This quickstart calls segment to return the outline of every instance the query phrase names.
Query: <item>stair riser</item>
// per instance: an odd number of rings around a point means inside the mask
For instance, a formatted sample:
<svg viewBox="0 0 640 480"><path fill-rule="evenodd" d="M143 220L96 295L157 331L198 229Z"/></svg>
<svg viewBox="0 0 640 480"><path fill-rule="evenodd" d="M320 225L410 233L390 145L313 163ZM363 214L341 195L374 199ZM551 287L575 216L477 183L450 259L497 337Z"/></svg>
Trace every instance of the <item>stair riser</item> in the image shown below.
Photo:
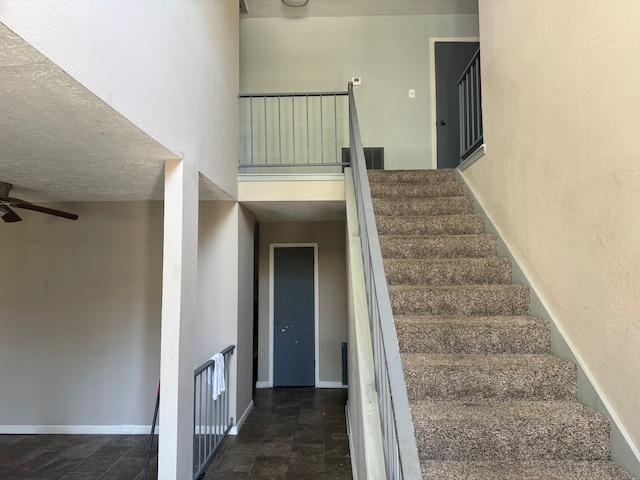
<svg viewBox="0 0 640 480"><path fill-rule="evenodd" d="M438 184L400 184L378 183L371 183L370 188L372 197L377 198L401 199L410 198L426 198L449 197L456 197L464 195L464 190L463 185L457 182L445 182Z"/></svg>
<svg viewBox="0 0 640 480"><path fill-rule="evenodd" d="M550 352L550 332L548 326L532 323L524 326L516 325L511 327L506 325L496 326L468 326L456 324L439 324L431 325L427 323L420 325L413 323L396 321L396 325L399 347L401 352L409 352L431 354L541 354Z"/></svg>
<svg viewBox="0 0 640 480"><path fill-rule="evenodd" d="M410 401L425 400L438 401L474 402L487 400L496 401L529 400L539 401L560 400L576 400L577 391L575 365L566 362L551 364L544 367L540 365L515 365L511 366L501 365L491 368L480 366L422 365L403 360L405 376Z"/></svg>
<svg viewBox="0 0 640 480"><path fill-rule="evenodd" d="M442 237L438 236L428 237L411 237L407 238L390 236L380 236L381 251L384 258L414 259L419 258L479 258L497 255L497 242L495 237L490 235L470 235L457 237Z"/></svg>
<svg viewBox="0 0 640 480"><path fill-rule="evenodd" d="M376 221L379 234L384 235L452 235L479 234L484 231L484 220L482 216L478 215L456 215L448 216L414 217L407 217L381 216L377 217Z"/></svg>
<svg viewBox="0 0 640 480"><path fill-rule="evenodd" d="M435 288L429 289L398 289L394 287L390 287L390 295L393 312L397 315L476 315L480 316L501 315L529 315L529 296L527 288L517 285L506 285L499 289L455 289L439 290Z"/></svg>
<svg viewBox="0 0 640 480"><path fill-rule="evenodd" d="M461 259L457 262L450 261L422 263L418 262L406 262L389 260L385 261L385 269L388 285L460 285L483 284L507 284L511 282L511 264L507 259L495 257L487 259Z"/></svg>
<svg viewBox="0 0 640 480"><path fill-rule="evenodd" d="M369 181L373 183L383 181L386 183L415 183L452 182L456 180L455 171L451 169L434 169L432 170L368 170Z"/></svg>
<svg viewBox="0 0 640 480"><path fill-rule="evenodd" d="M374 211L376 215L442 215L465 214L473 213L473 203L471 199L467 197L447 197L443 198L408 199L398 200L393 200L378 198L373 198Z"/></svg>
<svg viewBox="0 0 640 480"><path fill-rule="evenodd" d="M531 460L608 460L610 455L608 444L608 425L579 424L575 425L552 425L547 423L529 424L497 425L434 425L430 427L415 429L420 458L426 460L524 461Z"/></svg>

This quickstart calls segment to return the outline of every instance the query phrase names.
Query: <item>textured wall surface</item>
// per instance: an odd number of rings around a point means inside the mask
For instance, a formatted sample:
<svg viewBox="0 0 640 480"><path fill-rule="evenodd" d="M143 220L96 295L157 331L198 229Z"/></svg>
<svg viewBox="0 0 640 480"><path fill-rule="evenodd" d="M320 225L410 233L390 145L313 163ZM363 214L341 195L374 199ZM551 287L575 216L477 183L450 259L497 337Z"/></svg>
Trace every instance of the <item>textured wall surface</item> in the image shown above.
<svg viewBox="0 0 640 480"><path fill-rule="evenodd" d="M0 231L0 269L3 273L0 283L0 380L4 386L0 391L0 425L48 425L87 426L149 425L154 405L159 372L162 253L162 204L158 202L76 203L57 206L78 213L81 219L72 222L33 212L21 212L24 222L4 226Z"/></svg>
<svg viewBox="0 0 640 480"><path fill-rule="evenodd" d="M236 95L238 86L238 4L232 0L220 0L212 2L132 2L106 3L46 0L29 4L15 0L6 0L0 8L0 21L6 25L139 128L184 160L195 162L206 176L229 193L235 196L238 150L237 142L238 122Z"/></svg>
<svg viewBox="0 0 640 480"><path fill-rule="evenodd" d="M640 38L637 33L640 11L635 1L538 1L480 0L480 22L486 155L463 173L512 250L595 385L629 437L640 445L640 369L640 256L638 248L640 217L636 211L640 201L638 152L640 148L640 95L638 91Z"/></svg>

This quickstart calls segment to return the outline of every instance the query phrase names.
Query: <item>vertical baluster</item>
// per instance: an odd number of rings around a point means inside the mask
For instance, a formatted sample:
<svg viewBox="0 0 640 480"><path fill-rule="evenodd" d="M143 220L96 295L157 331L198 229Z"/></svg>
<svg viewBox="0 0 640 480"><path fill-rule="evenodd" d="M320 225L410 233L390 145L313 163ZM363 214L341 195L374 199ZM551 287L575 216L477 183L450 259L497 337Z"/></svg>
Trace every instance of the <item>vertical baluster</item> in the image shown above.
<svg viewBox="0 0 640 480"><path fill-rule="evenodd" d="M338 163L338 114L337 95L333 95L333 125L334 133L333 131L334 150L335 154L333 158L335 163Z"/></svg>
<svg viewBox="0 0 640 480"><path fill-rule="evenodd" d="M267 97L265 96L263 97L264 119L264 135L265 157L265 165L269 164L268 159L268 150L267 139L268 135L267 128Z"/></svg>
<svg viewBox="0 0 640 480"><path fill-rule="evenodd" d="M324 136L323 109L323 98L324 97L320 96L320 132L321 154L321 163L324 163Z"/></svg>
<svg viewBox="0 0 640 480"><path fill-rule="evenodd" d="M282 164L282 149L281 128L281 97L279 94L278 99L278 125L279 153L279 164Z"/></svg>
<svg viewBox="0 0 640 480"><path fill-rule="evenodd" d="M295 96L291 96L292 102L292 131L293 153L293 159L292 163L296 163L296 158L295 137Z"/></svg>
<svg viewBox="0 0 640 480"><path fill-rule="evenodd" d="M253 142L254 144L253 125L253 97L249 97L250 107L250 143L251 161L251 165L255 164L254 163L254 147Z"/></svg>
<svg viewBox="0 0 640 480"><path fill-rule="evenodd" d="M306 123L307 155L307 162L309 165L310 161L310 155L309 134L309 96L307 95L305 96L306 108Z"/></svg>
<svg viewBox="0 0 640 480"><path fill-rule="evenodd" d="M482 115L482 103L481 76L481 72L480 55L479 52L476 60L477 68L477 101L478 105L477 112L478 136L478 140L481 140L483 136Z"/></svg>

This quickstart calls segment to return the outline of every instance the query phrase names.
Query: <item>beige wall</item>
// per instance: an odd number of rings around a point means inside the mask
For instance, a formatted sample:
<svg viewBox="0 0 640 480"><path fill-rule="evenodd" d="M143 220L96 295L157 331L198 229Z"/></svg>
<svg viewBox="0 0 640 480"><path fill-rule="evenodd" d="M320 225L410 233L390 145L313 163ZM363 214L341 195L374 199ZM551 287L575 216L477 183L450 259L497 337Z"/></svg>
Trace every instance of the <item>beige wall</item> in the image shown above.
<svg viewBox="0 0 640 480"><path fill-rule="evenodd" d="M198 279L198 316L194 333L196 350L194 367L203 363L215 353L231 345L236 346L230 365L232 415L237 422L251 403L253 366L252 361L253 329L253 214L235 202L201 202L199 212Z"/></svg>
<svg viewBox="0 0 640 480"><path fill-rule="evenodd" d="M272 334L269 330L269 259L271 243L318 243L319 311L319 377L321 385L338 386L342 378L341 361L341 343L347 339L347 306L345 248L345 227L343 222L321 222L295 223L260 223L259 276L259 363L258 382L269 382L269 360L271 353L269 349L269 339Z"/></svg>
<svg viewBox="0 0 640 480"><path fill-rule="evenodd" d="M80 218L74 222L21 210L22 223L0 225L0 340L0 431L55 432L145 432L151 420L159 376L160 322L162 259L162 203L136 202L67 204L56 206L79 214ZM11 430L7 425L25 426ZM65 427L51 430L57 424Z"/></svg>
<svg viewBox="0 0 640 480"><path fill-rule="evenodd" d="M507 242L596 387L637 447L640 443L640 256L640 217L636 209L640 202L640 169L638 159L640 148L640 65L638 61L640 9L636 0L598 1L480 0L480 18L485 138L487 154L463 173Z"/></svg>
<svg viewBox="0 0 640 480"><path fill-rule="evenodd" d="M240 21L240 91L245 92L321 91L346 90L348 81L353 77L360 76L363 83L355 91L364 146L385 146L385 163L388 168L431 168L431 102L430 95L431 79L429 39L447 37L476 37L478 33L478 15L456 15L422 16L406 16L348 17L281 19L244 19ZM416 99L407 98L410 87L416 91Z"/></svg>

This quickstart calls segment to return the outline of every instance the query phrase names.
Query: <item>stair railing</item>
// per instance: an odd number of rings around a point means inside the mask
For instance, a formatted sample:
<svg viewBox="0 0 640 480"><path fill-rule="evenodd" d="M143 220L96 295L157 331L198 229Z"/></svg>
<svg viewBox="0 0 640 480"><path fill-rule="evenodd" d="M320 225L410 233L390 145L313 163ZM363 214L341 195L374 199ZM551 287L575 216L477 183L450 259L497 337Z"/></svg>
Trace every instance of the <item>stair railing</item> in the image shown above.
<svg viewBox="0 0 640 480"><path fill-rule="evenodd" d="M460 159L464 160L483 144L482 110L481 87L480 58L480 49L478 49L474 55L458 81L459 110L460 126Z"/></svg>
<svg viewBox="0 0 640 480"><path fill-rule="evenodd" d="M422 478L420 464L398 344L376 225L353 91L353 85L349 83L348 93L349 101L349 124L350 154L356 200L358 222L364 266L365 284L369 313L378 404L382 430L386 472L386 479L399 479L416 480Z"/></svg>
<svg viewBox="0 0 640 480"><path fill-rule="evenodd" d="M194 370L194 422L195 432L193 448L194 480L202 478L208 464L233 425L233 419L230 415L229 402L229 364L230 358L234 351L236 345L231 345L220 352L224 360L224 377L225 389L221 391L220 385L216 383L216 373L213 357Z"/></svg>

